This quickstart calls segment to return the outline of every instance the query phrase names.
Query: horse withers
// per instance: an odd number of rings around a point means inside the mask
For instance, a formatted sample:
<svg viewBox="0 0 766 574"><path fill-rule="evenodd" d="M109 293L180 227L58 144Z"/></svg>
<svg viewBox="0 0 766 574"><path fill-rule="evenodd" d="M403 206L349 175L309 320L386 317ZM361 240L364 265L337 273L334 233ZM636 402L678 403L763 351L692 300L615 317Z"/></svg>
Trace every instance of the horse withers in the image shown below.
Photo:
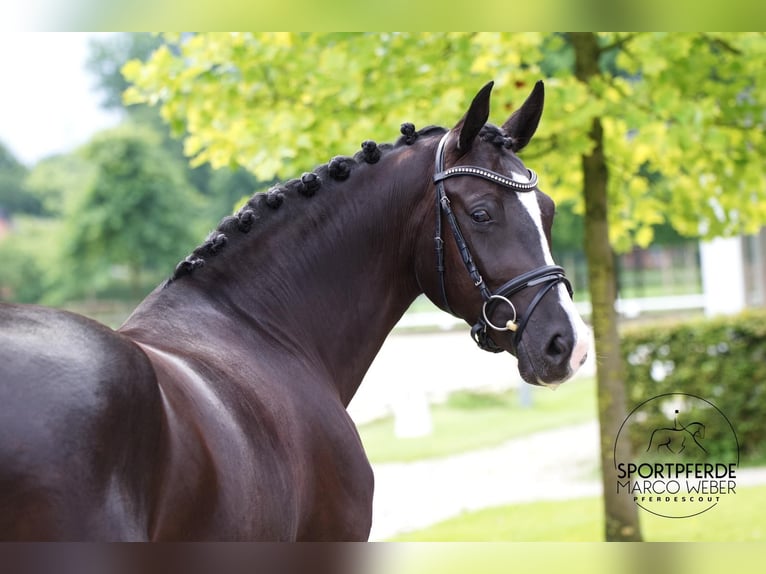
<svg viewBox="0 0 766 574"><path fill-rule="evenodd" d="M8 540L365 540L372 520L373 475L356 430L345 409L384 340L411 302L422 292L444 310L466 320L477 343L487 351L515 354L523 380L535 385L557 385L571 377L586 357L589 336L571 300L571 286L549 253L554 204L537 186L537 176L515 155L532 139L543 109L543 85L538 83L525 103L500 127L488 124L491 82L477 94L463 118L451 129L402 127L402 136L392 145L366 141L353 157L341 157L250 199L236 214L228 217L143 301L117 331L72 313L34 306L0 305L0 538Z"/></svg>

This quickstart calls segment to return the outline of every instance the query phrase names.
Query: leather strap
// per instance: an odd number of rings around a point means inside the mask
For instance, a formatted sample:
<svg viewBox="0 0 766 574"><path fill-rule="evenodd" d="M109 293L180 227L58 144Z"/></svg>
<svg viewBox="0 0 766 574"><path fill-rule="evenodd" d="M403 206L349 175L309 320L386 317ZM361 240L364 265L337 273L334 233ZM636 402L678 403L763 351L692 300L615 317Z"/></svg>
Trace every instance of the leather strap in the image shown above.
<svg viewBox="0 0 766 574"><path fill-rule="evenodd" d="M511 330L507 328L501 329L483 318L489 316L497 303L502 300L512 305L510 297L522 290L537 285L542 285L515 328L513 339L514 347L518 348L525 328L534 310L546 294L563 281L571 297L573 293L570 282L566 279L564 269L555 265L547 265L528 271L505 283L493 293L486 285L468 247L446 193L443 181L451 177L460 176L479 177L519 192L529 192L535 188L538 180L536 173L529 169L529 177L524 180L523 176L514 173L511 177L477 166L457 166L444 170L444 159L446 143L450 132L447 132L441 139L437 147L433 180L436 185L436 220L435 229L436 265L443 305L450 314L455 315L449 304L446 292L444 254L444 242L442 238L442 214L446 217L462 260L471 279L480 291L484 304L482 315L472 326L471 335L475 342L484 350L495 353L503 351L494 341L489 332L490 328L496 331Z"/></svg>

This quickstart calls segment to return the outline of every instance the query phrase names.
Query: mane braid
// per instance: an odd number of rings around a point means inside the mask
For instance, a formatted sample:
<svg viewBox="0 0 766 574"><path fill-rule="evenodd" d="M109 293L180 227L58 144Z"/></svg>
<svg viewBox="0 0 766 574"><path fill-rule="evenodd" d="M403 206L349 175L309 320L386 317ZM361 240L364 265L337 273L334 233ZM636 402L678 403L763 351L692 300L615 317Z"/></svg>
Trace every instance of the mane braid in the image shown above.
<svg viewBox="0 0 766 574"><path fill-rule="evenodd" d="M514 138L508 136L499 128L491 124L485 124L481 129L479 133L479 138L483 141L491 144L497 147L502 147L510 150L515 142Z"/></svg>
<svg viewBox="0 0 766 574"><path fill-rule="evenodd" d="M443 135L447 130L438 126L429 126L417 131L412 123L404 123L401 128L402 136L393 144L378 144L372 140L365 140L361 145L361 149L353 157L343 156L336 156L327 163L316 167L312 172L305 173L299 178L292 179L265 192L256 192L237 213L224 217L201 245L196 248L176 266L173 272L163 285L163 289L185 275L189 275L205 265L207 259L223 250L229 243L229 239L236 234L247 234L269 213L280 208L289 197L311 198L323 187L334 181L340 183L348 179L354 170L362 164L377 164L383 155L398 147L412 145L420 136L429 136L437 132Z"/></svg>

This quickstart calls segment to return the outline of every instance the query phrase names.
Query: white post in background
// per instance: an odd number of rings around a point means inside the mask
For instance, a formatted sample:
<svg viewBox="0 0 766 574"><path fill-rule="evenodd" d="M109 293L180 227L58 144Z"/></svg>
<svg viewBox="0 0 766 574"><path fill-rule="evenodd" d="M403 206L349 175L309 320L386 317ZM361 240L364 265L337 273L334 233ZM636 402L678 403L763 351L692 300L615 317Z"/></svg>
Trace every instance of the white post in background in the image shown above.
<svg viewBox="0 0 766 574"><path fill-rule="evenodd" d="M705 300L705 315L710 316L721 314L734 314L744 309L746 305L744 263L741 237L717 238L710 241L700 242L701 274L702 284Z"/></svg>

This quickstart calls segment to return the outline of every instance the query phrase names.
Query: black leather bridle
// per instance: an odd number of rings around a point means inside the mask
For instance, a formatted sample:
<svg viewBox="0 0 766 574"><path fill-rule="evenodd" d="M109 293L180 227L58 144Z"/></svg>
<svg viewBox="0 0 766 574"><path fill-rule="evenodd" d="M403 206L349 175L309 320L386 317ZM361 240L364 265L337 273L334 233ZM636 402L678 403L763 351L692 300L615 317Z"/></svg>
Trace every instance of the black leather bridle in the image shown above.
<svg viewBox="0 0 766 574"><path fill-rule="evenodd" d="M546 294L560 283L564 283L571 297L574 293L562 266L545 265L524 273L508 281L493 293L487 286L475 264L446 194L443 181L451 177L460 176L479 177L518 192L529 192L535 189L538 176L530 169L527 181L515 174L509 177L479 166L463 165L444 169L444 157L449 131L441 139L437 148L433 180L436 186L436 224L435 237L437 264L441 296L446 310L454 315L448 301L445 282L444 243L442 236L442 213L446 217L462 259L469 275L480 292L483 300L482 313L471 329L471 336L481 349L495 353L503 351L493 340L489 332L489 328L499 332L510 331L514 333L513 338L514 348L518 348L524 330L535 308ZM538 285L542 286L535 295L523 316L519 320L515 307L510 298L515 294L525 289ZM493 324L489 318L495 308L502 303L508 304L513 312L513 318L501 327Z"/></svg>

